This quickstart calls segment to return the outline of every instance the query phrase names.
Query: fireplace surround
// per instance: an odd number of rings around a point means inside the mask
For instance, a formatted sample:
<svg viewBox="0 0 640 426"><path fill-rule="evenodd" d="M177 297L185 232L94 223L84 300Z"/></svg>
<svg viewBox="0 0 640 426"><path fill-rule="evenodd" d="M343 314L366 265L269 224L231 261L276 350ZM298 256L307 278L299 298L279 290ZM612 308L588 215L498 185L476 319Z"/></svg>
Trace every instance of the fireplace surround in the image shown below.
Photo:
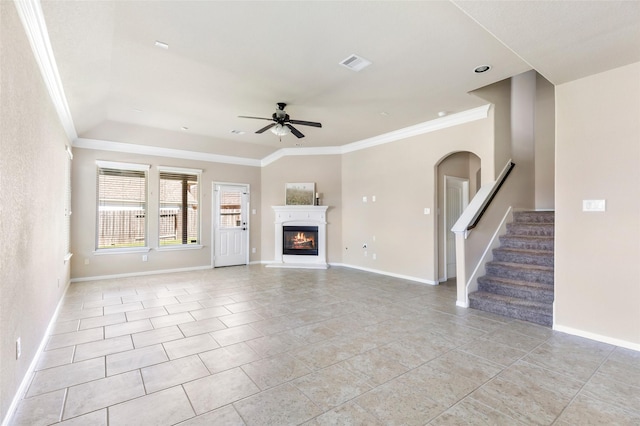
<svg viewBox="0 0 640 426"><path fill-rule="evenodd" d="M326 213L329 206L272 206L275 213L275 234L274 261L265 266L269 267L292 268L325 269L329 267L326 261ZM297 237L289 243L296 246L295 248L287 247L285 231L298 229L291 237ZM304 234L298 236L298 232Z"/></svg>

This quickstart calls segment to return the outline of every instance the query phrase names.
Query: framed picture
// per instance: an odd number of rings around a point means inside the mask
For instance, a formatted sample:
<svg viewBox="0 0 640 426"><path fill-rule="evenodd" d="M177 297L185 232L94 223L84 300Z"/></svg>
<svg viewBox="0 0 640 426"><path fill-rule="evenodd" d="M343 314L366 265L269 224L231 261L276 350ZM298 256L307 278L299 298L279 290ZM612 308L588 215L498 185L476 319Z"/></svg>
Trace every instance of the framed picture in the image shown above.
<svg viewBox="0 0 640 426"><path fill-rule="evenodd" d="M315 198L315 183L286 183L286 190L285 205L314 205Z"/></svg>

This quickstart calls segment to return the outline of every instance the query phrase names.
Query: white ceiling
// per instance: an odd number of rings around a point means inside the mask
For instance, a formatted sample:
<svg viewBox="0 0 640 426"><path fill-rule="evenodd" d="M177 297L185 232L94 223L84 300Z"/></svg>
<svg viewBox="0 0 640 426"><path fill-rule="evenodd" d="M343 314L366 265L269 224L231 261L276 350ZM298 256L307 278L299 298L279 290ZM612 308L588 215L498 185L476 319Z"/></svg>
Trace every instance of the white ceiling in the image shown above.
<svg viewBox="0 0 640 426"><path fill-rule="evenodd" d="M640 1L567 2L563 1L371 1L93 1L89 2L42 0L42 6L57 65L77 133L82 137L261 159L279 148L297 146L316 147L345 145L437 118L440 111L461 112L485 103L468 92L534 68L555 85L640 60ZM295 126L307 136L299 140L290 134L280 139L271 133L254 134L269 122L237 118L241 115L270 117L279 101L288 103L287 111L293 119L322 122L323 128ZM353 53L372 61L372 66L356 73L337 64ZM492 71L475 75L474 67L491 63ZM156 39L170 45L167 50L154 46ZM232 129L246 132L242 135L232 134Z"/></svg>

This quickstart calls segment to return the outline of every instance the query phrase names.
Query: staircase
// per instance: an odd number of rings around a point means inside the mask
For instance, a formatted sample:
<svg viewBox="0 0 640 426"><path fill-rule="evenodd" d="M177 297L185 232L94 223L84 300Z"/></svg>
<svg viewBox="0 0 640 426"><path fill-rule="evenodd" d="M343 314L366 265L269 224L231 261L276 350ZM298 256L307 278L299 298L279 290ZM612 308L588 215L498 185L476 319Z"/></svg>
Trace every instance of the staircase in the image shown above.
<svg viewBox="0 0 640 426"><path fill-rule="evenodd" d="M486 275L478 278L478 291L469 294L470 307L485 311L551 327L553 318L552 307L554 296L554 211L522 211L514 213L514 222L507 224L507 233L500 237L501 246L493 250L494 260L486 264Z"/></svg>

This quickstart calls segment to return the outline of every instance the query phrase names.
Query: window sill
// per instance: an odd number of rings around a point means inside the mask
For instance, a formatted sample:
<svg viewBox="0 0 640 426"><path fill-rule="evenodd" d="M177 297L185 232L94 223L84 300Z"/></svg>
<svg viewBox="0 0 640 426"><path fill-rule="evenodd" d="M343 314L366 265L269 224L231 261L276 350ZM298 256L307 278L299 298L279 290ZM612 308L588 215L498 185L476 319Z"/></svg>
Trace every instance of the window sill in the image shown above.
<svg viewBox="0 0 640 426"><path fill-rule="evenodd" d="M155 250L159 252L166 251L188 250L192 250L201 249L205 246L197 244L196 244L192 244L188 245L172 245L157 247Z"/></svg>
<svg viewBox="0 0 640 426"><path fill-rule="evenodd" d="M92 253L95 255L106 255L117 254L140 253L148 253L151 249L148 247L136 247L132 248L125 248L103 249L97 249Z"/></svg>

